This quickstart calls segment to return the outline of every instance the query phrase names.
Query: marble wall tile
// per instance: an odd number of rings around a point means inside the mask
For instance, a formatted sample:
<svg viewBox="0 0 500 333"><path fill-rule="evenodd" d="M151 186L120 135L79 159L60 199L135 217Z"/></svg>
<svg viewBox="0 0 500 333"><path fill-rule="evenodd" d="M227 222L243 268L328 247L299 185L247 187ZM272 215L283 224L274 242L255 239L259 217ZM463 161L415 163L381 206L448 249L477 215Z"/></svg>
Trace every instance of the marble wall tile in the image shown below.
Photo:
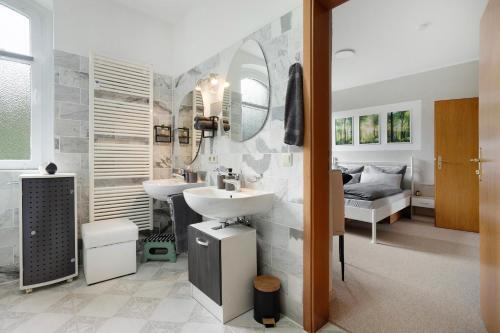
<svg viewBox="0 0 500 333"><path fill-rule="evenodd" d="M81 89L80 92L80 104L85 105L89 105L89 90L87 89Z"/></svg>
<svg viewBox="0 0 500 333"><path fill-rule="evenodd" d="M0 267L3 266L10 266L15 264L14 260L13 247L4 247L0 248Z"/></svg>
<svg viewBox="0 0 500 333"><path fill-rule="evenodd" d="M288 250L298 256L303 256L303 232L304 231L291 228L290 227L289 231Z"/></svg>
<svg viewBox="0 0 500 333"><path fill-rule="evenodd" d="M303 266L302 257L295 254L287 250L282 249L274 246L273 245L271 249L272 253L272 267L278 270L300 277L303 275Z"/></svg>
<svg viewBox="0 0 500 333"><path fill-rule="evenodd" d="M54 50L54 65L57 66L66 68L71 69L76 71L80 70L80 56L62 51L58 50Z"/></svg>
<svg viewBox="0 0 500 333"><path fill-rule="evenodd" d="M56 84L54 88L55 94L55 100L57 101L68 102L79 104L80 102L80 90L79 88L63 86L63 85Z"/></svg>
<svg viewBox="0 0 500 333"><path fill-rule="evenodd" d="M89 117L89 106L85 105L69 103L61 102L56 102L56 118L77 120L88 121Z"/></svg>
<svg viewBox="0 0 500 333"><path fill-rule="evenodd" d="M302 300L298 301L295 300L290 297L286 293L282 293L280 295L281 297L280 301L282 309L283 314L284 313L290 318L301 325L303 318L303 307Z"/></svg>
<svg viewBox="0 0 500 333"><path fill-rule="evenodd" d="M81 73L89 73L89 61L88 57L86 57L80 56L80 69L79 69Z"/></svg>
<svg viewBox="0 0 500 333"><path fill-rule="evenodd" d="M88 158L88 148L89 142L88 138L89 110L88 91L89 87L88 58L55 50L55 83L61 87L61 91L71 91L71 99L66 98L63 94L55 94L55 111L54 133L58 141L58 146L56 147L55 160L60 172L70 172L77 174L77 215L78 223L88 223L88 193L89 181Z"/></svg>
<svg viewBox="0 0 500 333"><path fill-rule="evenodd" d="M71 137L61 137L60 140L60 152L65 153L88 153L88 140L89 139L76 137L77 138Z"/></svg>
<svg viewBox="0 0 500 333"><path fill-rule="evenodd" d="M13 209L9 207L2 207L0 210L0 229L9 228L13 227L14 226L13 219Z"/></svg>
<svg viewBox="0 0 500 333"><path fill-rule="evenodd" d="M261 239L258 239L257 244L257 248L259 260L258 261L260 265L266 265L270 267L272 262L271 245L267 243Z"/></svg>
<svg viewBox="0 0 500 333"><path fill-rule="evenodd" d="M261 240L275 247L286 249L288 248L289 240L289 228L267 221L260 221L256 223L257 235Z"/></svg>
<svg viewBox="0 0 500 333"><path fill-rule="evenodd" d="M289 12L281 17L280 19L281 27L281 33L283 34L290 30L292 25L292 12Z"/></svg>
<svg viewBox="0 0 500 333"><path fill-rule="evenodd" d="M89 83L89 78L87 73L83 73L79 71L76 71L62 67L55 67L55 83L58 84L69 87L72 87L84 89L88 89Z"/></svg>
<svg viewBox="0 0 500 333"><path fill-rule="evenodd" d="M55 119L55 125L54 123L55 128L54 130L61 136L75 137L79 137L81 131L80 129L81 125L81 121L71 120L59 119Z"/></svg>
<svg viewBox="0 0 500 333"><path fill-rule="evenodd" d="M12 247L17 246L19 237L19 228L17 227L13 227L9 228L3 228L1 233L0 231L0 243L2 247Z"/></svg>
<svg viewBox="0 0 500 333"><path fill-rule="evenodd" d="M19 201L19 184L9 183L13 181L18 181L18 176L23 173L33 172L30 170L23 170L21 171L0 171L0 254L0 267L3 266L17 265L18 261L17 250L18 239L19 213L18 205Z"/></svg>

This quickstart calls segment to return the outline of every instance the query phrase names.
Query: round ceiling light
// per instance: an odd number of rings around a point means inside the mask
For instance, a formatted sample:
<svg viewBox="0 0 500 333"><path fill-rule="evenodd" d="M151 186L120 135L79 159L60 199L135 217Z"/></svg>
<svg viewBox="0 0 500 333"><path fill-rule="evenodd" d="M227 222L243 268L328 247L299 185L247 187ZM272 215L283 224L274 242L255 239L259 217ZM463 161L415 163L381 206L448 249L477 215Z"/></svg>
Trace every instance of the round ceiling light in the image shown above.
<svg viewBox="0 0 500 333"><path fill-rule="evenodd" d="M340 59L347 59L353 57L356 53L354 49L343 49L336 52L335 53L335 58Z"/></svg>

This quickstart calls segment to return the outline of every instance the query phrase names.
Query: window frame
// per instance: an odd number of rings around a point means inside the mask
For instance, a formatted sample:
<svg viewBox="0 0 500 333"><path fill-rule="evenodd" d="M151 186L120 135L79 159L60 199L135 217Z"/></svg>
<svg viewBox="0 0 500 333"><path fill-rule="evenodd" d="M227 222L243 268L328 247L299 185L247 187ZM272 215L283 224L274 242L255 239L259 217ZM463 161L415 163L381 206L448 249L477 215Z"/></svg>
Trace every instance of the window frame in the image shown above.
<svg viewBox="0 0 500 333"><path fill-rule="evenodd" d="M31 65L31 113L30 160L0 160L0 170L7 169L13 169L17 170L37 168L44 160L48 161L53 158L54 151L53 116L53 56L52 50L53 40L52 33L53 29L52 14L49 10L32 1L18 0L0 0L0 4L9 8L30 19L30 55L25 55L2 51L0 55L4 59L21 63L27 63Z"/></svg>
<svg viewBox="0 0 500 333"><path fill-rule="evenodd" d="M249 102L244 102L242 97L242 105L244 105L250 108L261 110L263 111L268 110L269 106L270 92L269 86L260 80L250 75L248 75L244 77L239 81L247 80L251 80L256 82L262 86L267 90L267 100L268 105L260 104L256 104Z"/></svg>

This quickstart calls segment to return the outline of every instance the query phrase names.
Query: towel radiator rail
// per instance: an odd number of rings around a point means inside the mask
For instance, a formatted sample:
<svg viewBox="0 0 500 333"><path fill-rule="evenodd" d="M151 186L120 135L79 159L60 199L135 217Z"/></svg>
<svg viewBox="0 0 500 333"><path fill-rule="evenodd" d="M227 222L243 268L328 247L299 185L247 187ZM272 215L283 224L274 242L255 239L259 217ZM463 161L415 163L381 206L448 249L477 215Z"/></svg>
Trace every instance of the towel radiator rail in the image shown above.
<svg viewBox="0 0 500 333"><path fill-rule="evenodd" d="M131 63L91 53L89 89L90 100L89 153L90 182L89 193L90 222L116 218L128 218L138 226L140 230L152 229L153 223L152 200L145 192L142 185L136 185L138 181L153 179L153 73L151 67Z"/></svg>

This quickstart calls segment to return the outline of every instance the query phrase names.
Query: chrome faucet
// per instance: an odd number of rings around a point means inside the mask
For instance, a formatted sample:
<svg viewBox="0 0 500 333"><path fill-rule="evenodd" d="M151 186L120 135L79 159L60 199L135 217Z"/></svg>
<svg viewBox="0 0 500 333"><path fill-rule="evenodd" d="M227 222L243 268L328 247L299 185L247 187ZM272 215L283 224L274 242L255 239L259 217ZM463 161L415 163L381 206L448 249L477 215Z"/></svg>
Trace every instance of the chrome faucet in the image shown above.
<svg viewBox="0 0 500 333"><path fill-rule="evenodd" d="M177 171L176 173L174 169L174 173L173 171L172 175L174 178L178 178L183 180L186 181L186 174L184 169L181 168L176 170Z"/></svg>
<svg viewBox="0 0 500 333"><path fill-rule="evenodd" d="M223 182L229 184L234 185L235 189L235 192L240 192L241 188L241 182L240 177L238 174L235 179L224 179Z"/></svg>

